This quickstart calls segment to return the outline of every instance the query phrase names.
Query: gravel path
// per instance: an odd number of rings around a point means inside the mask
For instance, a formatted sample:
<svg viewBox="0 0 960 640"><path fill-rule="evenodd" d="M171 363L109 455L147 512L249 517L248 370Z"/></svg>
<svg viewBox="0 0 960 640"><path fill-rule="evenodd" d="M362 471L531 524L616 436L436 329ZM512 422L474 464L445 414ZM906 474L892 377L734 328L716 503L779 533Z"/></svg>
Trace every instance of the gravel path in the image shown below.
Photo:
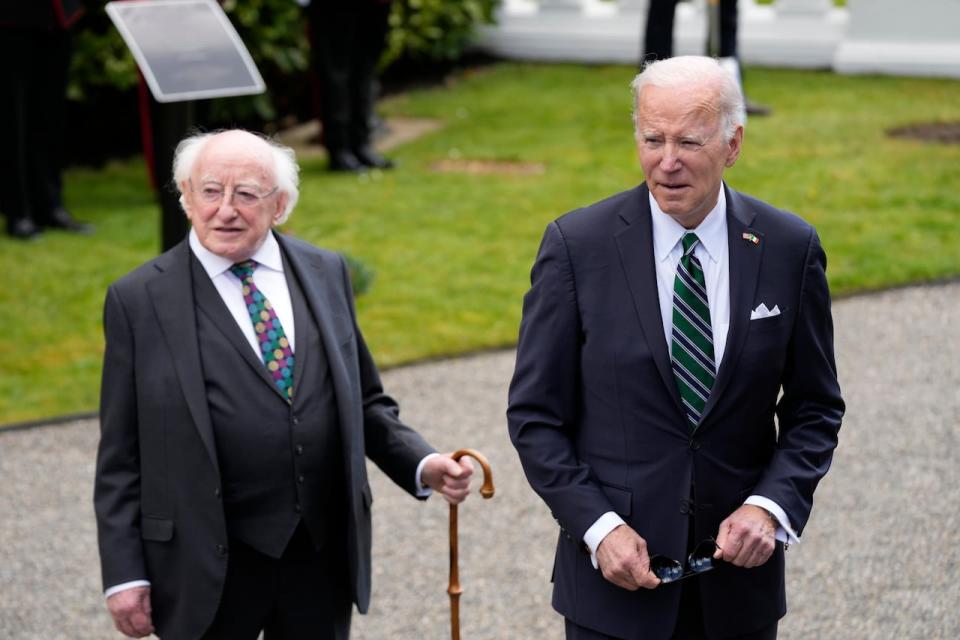
<svg viewBox="0 0 960 640"><path fill-rule="evenodd" d="M960 282L851 298L835 304L838 364L848 409L833 469L822 485L802 544L787 552L789 613L781 625L781 639L960 638L960 453ZM498 495L489 503L474 495L460 510L462 636L469 639L562 638L562 623L549 607L549 576L557 526L527 486L506 435L504 411L514 352L500 352L393 370L384 375L387 388L401 401L406 419L442 449L470 446L486 453L494 469ZM100 596L91 493L97 425L92 420L0 434L0 640L116 639ZM369 616L354 616L354 640L448 638L446 504L434 499L422 505L411 500L374 470L375 518L373 607Z"/></svg>

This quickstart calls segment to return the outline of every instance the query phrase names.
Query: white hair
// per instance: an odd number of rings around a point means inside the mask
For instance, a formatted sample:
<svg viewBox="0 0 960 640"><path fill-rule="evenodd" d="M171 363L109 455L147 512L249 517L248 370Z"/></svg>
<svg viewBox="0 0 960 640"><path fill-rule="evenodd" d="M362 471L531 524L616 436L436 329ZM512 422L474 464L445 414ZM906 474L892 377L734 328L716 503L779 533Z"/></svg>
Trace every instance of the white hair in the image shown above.
<svg viewBox="0 0 960 640"><path fill-rule="evenodd" d="M728 143L733 137L737 128L745 123L744 99L739 83L733 73L723 67L717 59L703 56L678 56L662 60L649 62L631 83L633 94L633 118L635 137L639 138L639 122L638 103L643 88L649 85L664 88L674 88L696 84L714 85L717 89L717 107L719 111L721 129Z"/></svg>
<svg viewBox="0 0 960 640"><path fill-rule="evenodd" d="M277 190L287 196L286 206L276 224L282 224L289 218L299 198L299 168L297 164L294 150L270 138L255 132L247 132L263 140L270 149ZM212 132L200 133L184 138L176 148L173 161L173 178L178 190L182 183L188 181L201 151L214 136L232 130L220 130ZM181 207L185 209L184 196L182 190L179 200Z"/></svg>

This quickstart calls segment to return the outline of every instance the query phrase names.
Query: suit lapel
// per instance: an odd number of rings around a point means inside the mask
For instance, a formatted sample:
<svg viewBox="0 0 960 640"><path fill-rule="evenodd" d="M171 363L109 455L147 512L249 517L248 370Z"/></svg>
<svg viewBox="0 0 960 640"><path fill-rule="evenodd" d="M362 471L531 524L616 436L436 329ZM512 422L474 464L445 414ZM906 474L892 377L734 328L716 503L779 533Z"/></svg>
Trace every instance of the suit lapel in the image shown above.
<svg viewBox="0 0 960 640"><path fill-rule="evenodd" d="M326 353L339 411L342 440L347 457L345 462L350 467L350 452L354 450L352 425L362 424L361 403L351 401L360 390L354 390L338 341L331 312L332 302L338 297L342 297L341 273L331 273L331 268L324 264L320 256L309 254L300 250L280 233L274 233L285 254L293 273L298 279L309 309L312 313Z"/></svg>
<svg viewBox="0 0 960 640"><path fill-rule="evenodd" d="M734 372L749 330L750 316L754 299L764 247L763 234L751 226L755 214L735 192L724 185L727 207L730 300L730 322L724 354L718 374L703 414L704 421L717 403ZM743 234L752 234L761 239L758 244L745 240Z"/></svg>
<svg viewBox="0 0 960 640"><path fill-rule="evenodd" d="M304 373L306 369L307 360L310 356L310 349L308 343L310 336L311 313L302 291L301 279L293 271L286 251L281 251L281 256L288 285L294 320L295 344L299 346L295 354L295 362L293 374L294 386L294 397L297 398L296 391L299 386L304 380Z"/></svg>
<svg viewBox="0 0 960 640"><path fill-rule="evenodd" d="M214 467L219 475L215 444L200 361L192 283L190 271L190 252L188 242L184 240L172 250L158 258L155 265L160 273L148 282L146 287L150 295L157 321L171 357L189 411Z"/></svg>
<svg viewBox="0 0 960 640"><path fill-rule="evenodd" d="M620 217L628 225L616 233L615 238L622 265L638 318L658 371L679 412L683 415L683 409L672 370L669 353L664 337L664 330L660 307L654 258L651 214L648 197L648 189L645 184L636 189L630 206L620 212Z"/></svg>

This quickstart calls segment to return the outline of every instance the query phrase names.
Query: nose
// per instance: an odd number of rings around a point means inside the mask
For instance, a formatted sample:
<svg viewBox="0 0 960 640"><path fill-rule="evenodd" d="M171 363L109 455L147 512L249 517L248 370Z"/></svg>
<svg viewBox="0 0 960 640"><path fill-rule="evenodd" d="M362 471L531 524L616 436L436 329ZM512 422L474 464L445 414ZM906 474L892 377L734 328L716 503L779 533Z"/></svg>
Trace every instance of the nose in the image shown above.
<svg viewBox="0 0 960 640"><path fill-rule="evenodd" d="M679 170L681 166L679 154L680 149L678 145L671 141L667 141L663 147L662 153L659 164L660 169L666 172L673 172Z"/></svg>
<svg viewBox="0 0 960 640"><path fill-rule="evenodd" d="M218 205L216 215L221 218L228 219L232 218L239 214L233 204L232 193L230 197L223 197Z"/></svg>

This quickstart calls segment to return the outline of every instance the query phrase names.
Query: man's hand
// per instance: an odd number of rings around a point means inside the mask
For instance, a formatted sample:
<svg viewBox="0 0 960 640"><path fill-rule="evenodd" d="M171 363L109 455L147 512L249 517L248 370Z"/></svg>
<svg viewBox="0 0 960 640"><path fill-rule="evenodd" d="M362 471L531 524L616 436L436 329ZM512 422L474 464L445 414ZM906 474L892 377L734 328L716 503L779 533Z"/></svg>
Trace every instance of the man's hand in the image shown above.
<svg viewBox="0 0 960 640"><path fill-rule="evenodd" d="M114 594L107 598L107 607L115 623L116 628L126 636L136 638L146 637L154 632L151 615L150 587L134 587Z"/></svg>
<svg viewBox="0 0 960 640"><path fill-rule="evenodd" d="M657 587L661 581L650 570L646 541L627 525L619 525L601 541L596 554L599 567L605 579L622 588L632 591L642 588L651 589Z"/></svg>
<svg viewBox="0 0 960 640"><path fill-rule="evenodd" d="M468 459L462 458L458 461L454 461L449 454L432 456L423 465L421 472L421 481L435 491L439 492L450 504L459 504L468 496L471 477L474 469Z"/></svg>
<svg viewBox="0 0 960 640"><path fill-rule="evenodd" d="M743 505L721 523L716 539L718 550L713 556L739 567L752 568L764 564L771 556L775 547L776 521L767 511L754 505Z"/></svg>

